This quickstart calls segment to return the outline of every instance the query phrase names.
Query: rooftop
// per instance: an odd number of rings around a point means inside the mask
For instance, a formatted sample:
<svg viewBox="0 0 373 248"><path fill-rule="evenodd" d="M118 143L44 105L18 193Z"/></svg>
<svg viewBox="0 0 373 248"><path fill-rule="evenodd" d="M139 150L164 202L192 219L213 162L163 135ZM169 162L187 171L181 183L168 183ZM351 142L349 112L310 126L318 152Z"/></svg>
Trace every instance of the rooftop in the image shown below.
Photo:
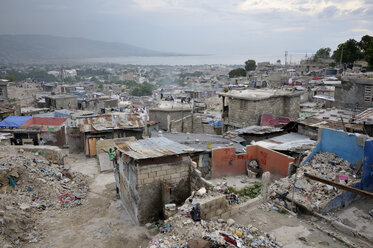
<svg viewBox="0 0 373 248"><path fill-rule="evenodd" d="M77 98L77 96L73 95L61 94L63 95L55 95L45 96L45 98L56 99L71 98Z"/></svg>
<svg viewBox="0 0 373 248"><path fill-rule="evenodd" d="M77 126L79 127L81 132L89 132L102 131L120 129L136 129L144 127L144 123L142 119L139 114L131 113L115 113L111 114L105 114L97 116L76 119Z"/></svg>
<svg viewBox="0 0 373 248"><path fill-rule="evenodd" d="M301 93L298 91L293 92L293 91L282 90L280 89L275 90L271 89L246 89L244 90L234 90L227 92L218 92L217 95L224 96L232 98L255 101L262 100L263 100L275 97L288 97L299 96Z"/></svg>
<svg viewBox="0 0 373 248"><path fill-rule="evenodd" d="M211 151L212 149L224 147L235 147L237 153L242 152L244 147L238 142L233 142L232 140L225 138L220 135L208 134L186 133L178 133L162 132L162 136L173 141L192 147L192 148L204 151ZM156 137L159 136L159 132L153 130L152 137ZM209 143L211 144L211 148L207 148Z"/></svg>
<svg viewBox="0 0 373 248"><path fill-rule="evenodd" d="M199 151L188 146L183 145L163 137L158 137L154 138L151 138L134 141L129 141L119 142L115 144L118 149L126 155L136 160L164 157L169 156L185 154L192 152L197 152Z"/></svg>
<svg viewBox="0 0 373 248"><path fill-rule="evenodd" d="M308 137L297 133L290 133L278 136L268 139L259 141L254 144L270 149L283 151L287 151L292 150L290 151L300 150L303 148L307 150L310 149L310 146L314 145L316 142L312 140Z"/></svg>
<svg viewBox="0 0 373 248"><path fill-rule="evenodd" d="M45 117L32 117L32 118L25 122L22 126L22 127L41 126L59 126L63 124L67 119L67 118L46 117Z"/></svg>

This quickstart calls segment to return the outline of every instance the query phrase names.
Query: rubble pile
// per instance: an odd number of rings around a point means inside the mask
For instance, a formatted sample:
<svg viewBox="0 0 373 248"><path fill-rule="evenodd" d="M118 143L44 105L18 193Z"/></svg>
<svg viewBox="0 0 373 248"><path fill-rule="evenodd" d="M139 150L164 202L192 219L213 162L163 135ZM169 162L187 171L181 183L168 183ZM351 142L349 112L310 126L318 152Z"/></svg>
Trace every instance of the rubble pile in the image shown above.
<svg viewBox="0 0 373 248"><path fill-rule="evenodd" d="M0 149L0 243L5 244L21 246L22 242L37 242L40 236L37 231L37 227L35 223L42 211L50 211L52 217L56 211L80 205L85 200L88 189L88 179L82 174L67 170L61 165L53 164L37 153L28 153L21 150L17 153L8 149Z"/></svg>
<svg viewBox="0 0 373 248"><path fill-rule="evenodd" d="M347 161L332 153L325 152L323 153L318 153L313 157L311 161L297 169L297 172L290 177L283 178L275 182L270 186L272 193L271 197L278 203L287 207L289 202L286 201L286 196L289 200L295 188L294 201L310 210L314 210L318 211L323 209L328 204L330 200L344 192L332 186L306 178L303 173L308 173L314 175L339 183L348 185L352 185L360 181L360 176L357 168L355 168Z"/></svg>
<svg viewBox="0 0 373 248"><path fill-rule="evenodd" d="M230 219L227 220L214 218L204 218L209 216L211 212L228 207L228 200L225 195L217 192L224 188L221 184L217 189L211 190L207 190L203 188L195 192L186 200L184 204L177 209L177 213L166 220L163 224L158 226L160 233L150 242L149 247L153 248L160 247L170 247L174 248L191 247L209 247L213 248L218 247L280 247L275 241L273 237L268 234L263 233L251 225L247 226L237 225L234 220ZM149 229L156 227L150 223L146 225ZM208 210L208 214L204 213L204 210Z"/></svg>
<svg viewBox="0 0 373 248"><path fill-rule="evenodd" d="M268 234L266 234L251 225L245 226L235 224L234 220L230 219L227 220L219 219L215 221L194 221L186 215L178 214L165 221L164 226L160 228L161 232L151 241L148 247L152 248L163 247L181 248L186 247L250 247L281 247L276 242L274 237ZM191 245L198 243L202 246Z"/></svg>

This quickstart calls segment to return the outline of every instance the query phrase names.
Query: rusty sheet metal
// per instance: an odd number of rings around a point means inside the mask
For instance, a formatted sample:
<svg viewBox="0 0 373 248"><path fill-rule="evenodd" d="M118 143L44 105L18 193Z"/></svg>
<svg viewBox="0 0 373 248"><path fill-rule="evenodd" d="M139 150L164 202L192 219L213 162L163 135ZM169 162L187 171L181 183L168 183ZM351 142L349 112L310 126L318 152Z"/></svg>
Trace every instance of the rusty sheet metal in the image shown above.
<svg viewBox="0 0 373 248"><path fill-rule="evenodd" d="M183 154L190 153L199 152L200 150L195 149L188 146L183 145L163 137L154 137L156 138L151 138L134 141L129 141L119 142L114 145L122 152L128 156L136 160L154 158Z"/></svg>
<svg viewBox="0 0 373 248"><path fill-rule="evenodd" d="M111 130L120 129L136 129L144 127L144 123L142 119L139 114L131 113L115 113L111 114L105 114L94 117L80 118L76 120L78 126L81 132L91 132Z"/></svg>
<svg viewBox="0 0 373 248"><path fill-rule="evenodd" d="M355 116L355 120L357 123L361 123L366 122L368 124L373 124L373 108L369 108Z"/></svg>
<svg viewBox="0 0 373 248"><path fill-rule="evenodd" d="M262 126L252 125L254 126L249 126L244 128L232 130L233 131L229 131L222 135L225 137L230 138L231 138L235 137L239 135L246 134L253 134L260 135L270 133L280 132L284 131L280 128L273 127L269 126Z"/></svg>

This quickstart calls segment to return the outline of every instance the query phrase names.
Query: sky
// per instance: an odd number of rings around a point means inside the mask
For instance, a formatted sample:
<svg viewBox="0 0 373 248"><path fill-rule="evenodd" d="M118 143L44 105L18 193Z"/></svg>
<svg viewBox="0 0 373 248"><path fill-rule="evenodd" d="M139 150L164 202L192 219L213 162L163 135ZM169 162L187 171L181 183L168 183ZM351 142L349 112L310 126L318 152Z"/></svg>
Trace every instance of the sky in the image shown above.
<svg viewBox="0 0 373 248"><path fill-rule="evenodd" d="M366 34L373 35L373 0L214 0L1 0L0 7L0 34L42 34L72 37L82 37L96 40L121 42L159 51L195 54L243 55L261 61L280 59L283 61L285 50L294 61L307 54L311 54L321 47L329 47L333 50L341 43L350 38L359 39Z"/></svg>

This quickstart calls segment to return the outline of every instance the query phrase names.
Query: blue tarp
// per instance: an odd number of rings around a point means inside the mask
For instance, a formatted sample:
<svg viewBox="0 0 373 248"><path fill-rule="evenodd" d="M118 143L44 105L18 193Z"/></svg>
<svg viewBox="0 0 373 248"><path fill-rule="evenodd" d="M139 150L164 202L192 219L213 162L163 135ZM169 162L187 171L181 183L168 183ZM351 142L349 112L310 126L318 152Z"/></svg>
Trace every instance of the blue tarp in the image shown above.
<svg viewBox="0 0 373 248"><path fill-rule="evenodd" d="M4 120L0 122L0 128L17 128L21 126L30 119L33 117L31 116L8 116L8 117L4 119Z"/></svg>

